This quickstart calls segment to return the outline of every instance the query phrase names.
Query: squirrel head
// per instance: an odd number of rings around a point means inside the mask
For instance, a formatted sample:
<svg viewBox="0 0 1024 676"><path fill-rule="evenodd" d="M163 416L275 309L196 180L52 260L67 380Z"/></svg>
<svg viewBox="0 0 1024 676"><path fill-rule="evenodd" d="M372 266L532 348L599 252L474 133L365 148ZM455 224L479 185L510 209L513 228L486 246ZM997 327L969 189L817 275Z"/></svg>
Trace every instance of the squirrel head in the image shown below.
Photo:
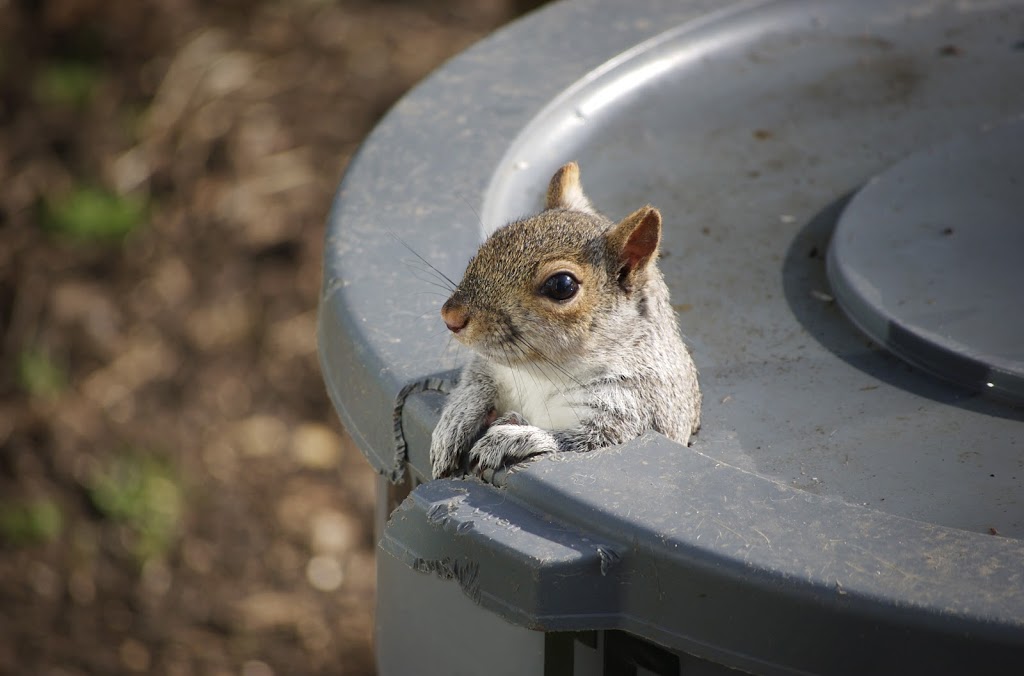
<svg viewBox="0 0 1024 676"><path fill-rule="evenodd" d="M533 217L509 223L495 231L472 258L458 287L441 308L442 317L456 339L493 361L510 365L539 361L557 364L589 352L603 344L620 344L627 332L647 315L642 298L651 279L663 285L656 263L661 231L661 214L651 206L643 207L616 224L594 210L582 189L577 163L565 165L555 173L548 188L545 210Z"/></svg>

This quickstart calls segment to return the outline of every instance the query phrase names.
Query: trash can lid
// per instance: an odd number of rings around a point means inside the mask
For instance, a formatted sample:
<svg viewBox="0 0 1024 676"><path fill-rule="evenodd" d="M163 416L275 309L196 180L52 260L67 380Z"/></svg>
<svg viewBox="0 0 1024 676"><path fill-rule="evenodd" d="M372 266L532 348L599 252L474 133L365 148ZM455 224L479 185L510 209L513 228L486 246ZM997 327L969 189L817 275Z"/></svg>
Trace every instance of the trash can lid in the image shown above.
<svg viewBox="0 0 1024 676"><path fill-rule="evenodd" d="M829 250L828 271L838 302L864 332L909 362L963 386L1024 404L1024 199L1024 120L1020 119L963 135L918 151L872 178L856 195L840 216Z"/></svg>
<svg viewBox="0 0 1024 676"><path fill-rule="evenodd" d="M1024 410L914 369L863 335L833 300L850 307L841 285L830 286L825 260L840 220L872 186L870 180L925 149L1019 115L1024 105L1023 4L1009 0L981 3L876 0L853 3L586 0L557 3L492 36L445 66L395 106L363 146L340 187L328 226L318 348L327 387L346 426L377 470L396 479L404 470L427 479L429 439L453 372L468 356L452 350L437 312L446 294L412 250L444 275L457 280L482 237L505 221L538 210L550 174L567 159L579 160L584 184L596 207L617 218L648 202L664 213L662 269L697 363L704 395L704 426L689 449L652 435L612 449L538 459L493 486L470 480L432 481L416 489L386 528L381 548L417 568L454 578L483 606L519 623L540 629L618 628L749 670L867 673L877 669L1006 666L1024 651L1024 473L1021 462Z"/></svg>

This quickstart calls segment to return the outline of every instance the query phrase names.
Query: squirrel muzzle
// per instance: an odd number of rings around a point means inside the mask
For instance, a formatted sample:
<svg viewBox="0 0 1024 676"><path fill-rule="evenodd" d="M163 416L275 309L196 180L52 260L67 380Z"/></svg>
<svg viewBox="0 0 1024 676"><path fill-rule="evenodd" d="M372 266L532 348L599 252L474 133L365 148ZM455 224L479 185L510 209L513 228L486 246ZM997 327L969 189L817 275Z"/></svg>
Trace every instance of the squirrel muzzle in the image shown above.
<svg viewBox="0 0 1024 676"><path fill-rule="evenodd" d="M451 298L442 306L441 315L443 320L449 330L456 334L462 331L468 325L470 317L469 311L463 306L457 303L453 303Z"/></svg>

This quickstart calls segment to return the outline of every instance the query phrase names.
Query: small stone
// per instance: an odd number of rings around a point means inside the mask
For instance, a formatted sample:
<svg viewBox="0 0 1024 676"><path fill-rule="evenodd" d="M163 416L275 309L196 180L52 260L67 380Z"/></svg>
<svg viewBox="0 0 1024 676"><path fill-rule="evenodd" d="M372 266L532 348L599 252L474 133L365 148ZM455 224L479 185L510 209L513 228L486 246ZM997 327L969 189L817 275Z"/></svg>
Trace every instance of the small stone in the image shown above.
<svg viewBox="0 0 1024 676"><path fill-rule="evenodd" d="M202 460L208 474L216 480L226 483L233 482L238 469L237 452L231 444L220 439L209 444L202 449Z"/></svg>
<svg viewBox="0 0 1024 676"><path fill-rule="evenodd" d="M200 350L207 351L221 350L233 347L239 343L249 334L255 321L255 310L243 296L235 295L215 301L190 313L185 321L184 327L187 335Z"/></svg>
<svg viewBox="0 0 1024 676"><path fill-rule="evenodd" d="M315 312L307 312L273 324L269 329L268 343L271 347L280 357L286 358L316 354L316 317Z"/></svg>
<svg viewBox="0 0 1024 676"><path fill-rule="evenodd" d="M121 195L135 190L144 184L153 173L145 150L139 146L135 146L117 157L109 167L109 173L116 190Z"/></svg>
<svg viewBox="0 0 1024 676"><path fill-rule="evenodd" d="M335 591L341 586L344 576L340 563L334 558L330 556L320 555L312 558L307 565L306 574L308 582L315 588L321 591L328 592Z"/></svg>
<svg viewBox="0 0 1024 676"><path fill-rule="evenodd" d="M242 676L274 676L274 672L272 668L264 662L256 660L249 660L242 665Z"/></svg>
<svg viewBox="0 0 1024 676"><path fill-rule="evenodd" d="M155 335L140 335L125 344L119 354L107 365L97 369L85 378L80 388L88 399L107 409L113 408L123 399L130 397L134 391L152 382L166 379L174 375L178 367L178 355L162 337Z"/></svg>
<svg viewBox="0 0 1024 676"><path fill-rule="evenodd" d="M167 564L161 560L157 559L149 559L143 566L141 573L141 581L146 591L151 594L158 597L165 595L170 590L173 580L173 576L171 570Z"/></svg>
<svg viewBox="0 0 1024 676"><path fill-rule="evenodd" d="M191 294L193 287L193 281L192 276L184 262L178 258L169 258L159 264L152 275L151 283L157 295L168 305L176 305L184 301Z"/></svg>
<svg viewBox="0 0 1024 676"><path fill-rule="evenodd" d="M236 446L243 454L256 457L268 456L277 452L286 446L288 430L284 422L277 418L266 415L254 415L236 424L233 429L232 436Z"/></svg>
<svg viewBox="0 0 1024 676"><path fill-rule="evenodd" d="M50 307L58 324L77 324L83 327L87 335L99 345L116 344L123 321L122 313L105 294L102 287L82 280L73 280L58 284L53 290Z"/></svg>
<svg viewBox="0 0 1024 676"><path fill-rule="evenodd" d="M208 543L198 539L189 538L184 541L182 548L182 553L185 564L192 570L201 574L208 574L212 569L213 565L211 547Z"/></svg>
<svg viewBox="0 0 1024 676"><path fill-rule="evenodd" d="M222 96L243 88L248 83L254 79L255 65L255 59L251 54L240 51L233 51L221 55L215 60L211 62L204 84L208 91L218 97Z"/></svg>
<svg viewBox="0 0 1024 676"><path fill-rule="evenodd" d="M68 591L73 601L77 604L83 606L88 606L94 601L96 592L94 578L91 570L83 569L77 569L72 572L68 581Z"/></svg>
<svg viewBox="0 0 1024 676"><path fill-rule="evenodd" d="M315 507L311 502L309 495L301 490L306 486L301 486L299 490L289 490L278 499L275 510L278 522L287 531L300 535L307 532L309 515Z"/></svg>
<svg viewBox="0 0 1024 676"><path fill-rule="evenodd" d="M255 593L240 601L237 607L238 620L242 629L249 632L256 632L292 626L303 616L315 612L315 608L298 595L269 591Z"/></svg>
<svg viewBox="0 0 1024 676"><path fill-rule="evenodd" d="M306 653L321 654L330 649L337 639L321 615L305 618L296 626L296 632Z"/></svg>
<svg viewBox="0 0 1024 676"><path fill-rule="evenodd" d="M213 401L224 418L231 419L241 418L249 412L252 401L252 392L248 384L244 379L232 374L228 373L218 378L212 389Z"/></svg>
<svg viewBox="0 0 1024 676"><path fill-rule="evenodd" d="M302 466L314 469L333 469L337 466L341 453L342 445L340 437L325 424L308 422L298 425L292 435L290 447L293 456Z"/></svg>
<svg viewBox="0 0 1024 676"><path fill-rule="evenodd" d="M41 562L34 562L31 566L29 573L30 582L34 591L40 596L50 599L55 598L60 591L61 587L61 579L53 569Z"/></svg>
<svg viewBox="0 0 1024 676"><path fill-rule="evenodd" d="M122 663L127 669L137 672L145 672L149 670L151 658L150 653L146 646L137 640L133 639L126 639L120 646L119 653Z"/></svg>
<svg viewBox="0 0 1024 676"><path fill-rule="evenodd" d="M356 548L361 532L361 527L357 520L346 514L332 510L327 510L318 513L312 517L310 524L311 536L311 549L315 552L322 554L341 554L346 553Z"/></svg>

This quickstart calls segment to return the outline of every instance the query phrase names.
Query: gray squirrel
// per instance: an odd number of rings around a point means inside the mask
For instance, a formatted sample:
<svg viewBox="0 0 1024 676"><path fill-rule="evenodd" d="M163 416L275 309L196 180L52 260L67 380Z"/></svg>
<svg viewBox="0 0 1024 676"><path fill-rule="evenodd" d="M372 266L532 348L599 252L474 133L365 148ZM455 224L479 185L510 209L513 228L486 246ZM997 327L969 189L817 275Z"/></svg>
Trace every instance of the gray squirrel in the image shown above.
<svg viewBox="0 0 1024 676"><path fill-rule="evenodd" d="M652 206L643 207L616 224L596 211L582 190L577 163L568 163L555 173L548 188L544 212L506 225L492 233L469 263L463 278L441 310L442 319L458 341L475 351L448 398L433 434L430 452L433 476L440 479L467 467L474 472L499 468L537 454L587 451L626 442L651 429L685 445L700 426L701 397L696 368L681 337L667 287L657 265L662 215Z"/></svg>

